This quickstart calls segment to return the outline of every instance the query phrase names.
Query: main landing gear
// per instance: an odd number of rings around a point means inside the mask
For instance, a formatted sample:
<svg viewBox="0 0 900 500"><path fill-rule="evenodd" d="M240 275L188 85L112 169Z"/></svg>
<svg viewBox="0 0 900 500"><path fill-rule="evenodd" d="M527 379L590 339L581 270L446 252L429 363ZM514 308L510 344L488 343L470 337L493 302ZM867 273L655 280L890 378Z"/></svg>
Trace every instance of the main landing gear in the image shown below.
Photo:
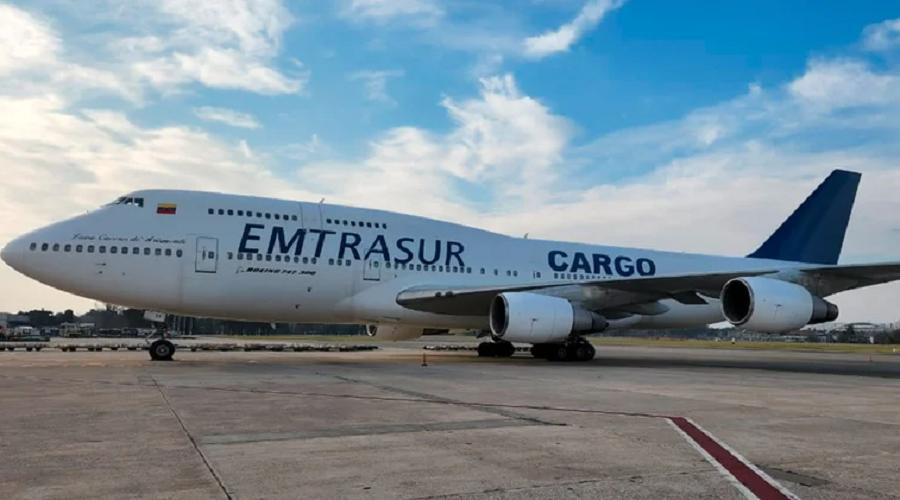
<svg viewBox="0 0 900 500"><path fill-rule="evenodd" d="M579 338L561 343L534 344L531 349L532 355L536 358L541 358L553 361L590 361L596 356L596 349L585 339Z"/></svg>
<svg viewBox="0 0 900 500"><path fill-rule="evenodd" d="M152 361L171 361L175 352L175 345L171 342L164 338L155 341L150 345L148 350Z"/></svg>
<svg viewBox="0 0 900 500"><path fill-rule="evenodd" d="M483 342L478 345L478 357L511 357L515 353L515 349L512 343L504 341L497 342Z"/></svg>

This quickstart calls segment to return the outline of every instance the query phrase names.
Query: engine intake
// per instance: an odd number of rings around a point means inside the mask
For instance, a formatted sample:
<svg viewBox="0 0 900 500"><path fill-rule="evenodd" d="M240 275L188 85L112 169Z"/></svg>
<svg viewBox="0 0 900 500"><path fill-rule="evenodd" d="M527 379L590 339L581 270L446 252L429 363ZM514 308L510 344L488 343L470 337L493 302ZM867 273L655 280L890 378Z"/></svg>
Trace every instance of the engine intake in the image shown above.
<svg viewBox="0 0 900 500"><path fill-rule="evenodd" d="M583 334L602 331L608 326L608 322L599 314L574 306L564 298L525 292L506 292L497 295L492 301L489 316L491 330L494 337L512 342L543 343L562 341L572 334Z"/></svg>
<svg viewBox="0 0 900 500"><path fill-rule="evenodd" d="M721 292L721 302L723 315L732 325L767 333L781 333L799 329L806 325L827 322L837 319L839 312L837 306L813 295L803 286L781 280L759 277L734 278L726 283Z"/></svg>

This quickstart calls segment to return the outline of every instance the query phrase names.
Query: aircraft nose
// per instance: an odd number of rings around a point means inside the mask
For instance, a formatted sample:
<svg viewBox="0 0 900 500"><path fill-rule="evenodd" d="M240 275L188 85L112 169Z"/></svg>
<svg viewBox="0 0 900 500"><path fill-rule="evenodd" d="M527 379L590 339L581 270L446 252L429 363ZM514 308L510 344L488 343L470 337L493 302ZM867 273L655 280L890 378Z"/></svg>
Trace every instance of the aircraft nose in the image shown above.
<svg viewBox="0 0 900 500"><path fill-rule="evenodd" d="M8 265L14 269L21 272L23 267L23 263L27 249L27 244L22 237L20 237L6 244L0 252L0 258Z"/></svg>

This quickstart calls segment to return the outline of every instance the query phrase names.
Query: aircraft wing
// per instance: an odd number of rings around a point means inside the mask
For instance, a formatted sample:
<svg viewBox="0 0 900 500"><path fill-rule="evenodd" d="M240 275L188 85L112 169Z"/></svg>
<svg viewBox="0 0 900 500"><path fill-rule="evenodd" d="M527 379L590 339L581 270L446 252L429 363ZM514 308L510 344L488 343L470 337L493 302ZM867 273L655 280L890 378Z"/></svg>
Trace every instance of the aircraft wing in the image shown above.
<svg viewBox="0 0 900 500"><path fill-rule="evenodd" d="M829 266L803 271L819 280L817 291L822 297L843 291L900 280L900 262L887 262L882 263L851 265L841 265Z"/></svg>
<svg viewBox="0 0 900 500"><path fill-rule="evenodd" d="M463 287L441 286L415 286L402 291L397 296L397 303L410 309L441 314L477 316L488 314L491 302L496 295L503 292L520 292L531 291L536 293L563 294L566 288L593 288L625 292L635 294L636 300L632 303L644 303L665 298L673 298L684 303L706 303L697 293L716 294L727 281L735 277L752 276L777 272L770 269L748 272L701 273L571 282L556 282L539 284Z"/></svg>
<svg viewBox="0 0 900 500"><path fill-rule="evenodd" d="M589 296L591 290L620 292L631 294L632 302L618 303L616 307L632 304L639 304L670 298L685 304L707 304L702 296L717 297L725 283L733 278L765 275L796 271L796 280L804 284L814 293L824 297L838 292L900 279L900 262L874 264L811 266L799 263L797 268L774 268L712 273L692 273L643 277L606 279L590 281L541 283L522 285L476 286L415 286L401 291L396 298L397 303L409 309L440 314L475 316L488 314L491 302L496 295L503 292L531 292L565 296L567 291L574 288L586 292Z"/></svg>

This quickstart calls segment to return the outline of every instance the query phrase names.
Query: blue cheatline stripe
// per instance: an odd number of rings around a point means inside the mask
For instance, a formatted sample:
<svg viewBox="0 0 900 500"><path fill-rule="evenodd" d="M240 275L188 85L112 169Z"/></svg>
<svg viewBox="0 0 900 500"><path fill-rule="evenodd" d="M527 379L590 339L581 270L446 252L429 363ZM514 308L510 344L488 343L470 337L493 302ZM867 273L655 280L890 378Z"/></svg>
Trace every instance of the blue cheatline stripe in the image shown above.
<svg viewBox="0 0 900 500"><path fill-rule="evenodd" d="M746 257L825 264L836 264L840 254L861 174L842 170L834 170L816 189L755 252Z"/></svg>

